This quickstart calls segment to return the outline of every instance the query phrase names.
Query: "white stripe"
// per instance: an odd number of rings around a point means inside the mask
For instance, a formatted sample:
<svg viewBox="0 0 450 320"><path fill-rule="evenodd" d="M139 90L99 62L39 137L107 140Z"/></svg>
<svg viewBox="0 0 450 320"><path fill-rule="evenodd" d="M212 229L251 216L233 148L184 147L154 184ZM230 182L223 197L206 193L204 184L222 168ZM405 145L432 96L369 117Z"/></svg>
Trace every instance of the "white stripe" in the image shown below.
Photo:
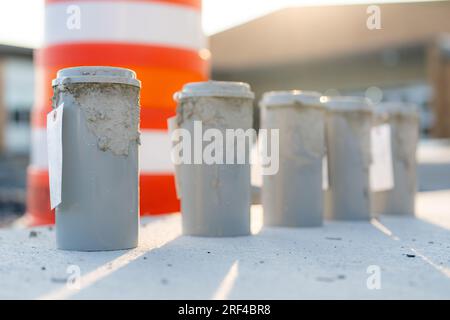
<svg viewBox="0 0 450 320"><path fill-rule="evenodd" d="M139 156L139 164L141 172L162 173L174 173L174 167L170 157L171 149L171 142L169 134L167 131L157 130L142 130L141 135L141 144Z"/></svg>
<svg viewBox="0 0 450 320"><path fill-rule="evenodd" d="M31 165L37 169L46 170L48 169L47 145L47 139L46 128L33 128L31 135L31 156L30 161Z"/></svg>
<svg viewBox="0 0 450 320"><path fill-rule="evenodd" d="M168 4L126 1L120 2L81 2L53 3L46 6L45 46L78 42L113 42L156 45L198 50L204 48L206 44L206 39L203 33L201 23L201 14L199 10L183 6Z"/></svg>
<svg viewBox="0 0 450 320"><path fill-rule="evenodd" d="M167 173L174 173L174 168L170 156L170 152L171 144L170 137L167 131L159 130L141 130L141 145L139 149L139 164L141 173L154 173L158 174ZM31 165L37 169L46 170L48 169L47 151L46 128L33 128L32 133L31 160Z"/></svg>

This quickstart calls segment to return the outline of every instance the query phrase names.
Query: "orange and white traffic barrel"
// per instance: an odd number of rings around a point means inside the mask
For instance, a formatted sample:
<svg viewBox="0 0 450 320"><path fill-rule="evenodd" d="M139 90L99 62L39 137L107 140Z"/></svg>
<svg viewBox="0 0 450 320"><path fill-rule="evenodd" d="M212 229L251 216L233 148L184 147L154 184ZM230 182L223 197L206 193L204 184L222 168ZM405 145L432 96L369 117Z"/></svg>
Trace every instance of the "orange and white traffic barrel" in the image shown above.
<svg viewBox="0 0 450 320"><path fill-rule="evenodd" d="M35 104L32 115L32 136L31 159L28 169L27 211L26 220L29 225L49 224L55 222L49 203L48 171L46 143L46 114L50 111L52 94L51 82L59 69L76 66L112 66L128 68L135 71L142 83L141 102L140 195L140 214L155 214L176 212L180 209L175 190L173 168L170 157L170 141L167 129L167 119L175 114L176 106L172 98L173 94L188 82L205 80L208 76L208 66L209 52L206 48L206 40L201 27L201 0L46 0L44 46L35 52L36 83Z"/></svg>

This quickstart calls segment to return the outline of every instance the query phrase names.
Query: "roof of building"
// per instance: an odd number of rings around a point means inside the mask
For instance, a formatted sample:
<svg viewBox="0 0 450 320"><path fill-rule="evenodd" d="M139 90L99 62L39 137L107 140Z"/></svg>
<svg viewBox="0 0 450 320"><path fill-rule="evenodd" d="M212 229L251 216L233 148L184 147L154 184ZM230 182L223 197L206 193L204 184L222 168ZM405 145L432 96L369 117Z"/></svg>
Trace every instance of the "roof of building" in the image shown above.
<svg viewBox="0 0 450 320"><path fill-rule="evenodd" d="M371 14L367 13L368 5L321 6L311 7L293 7L280 10L220 33L211 36L210 41L214 69L221 70L243 69L256 67L341 57L362 53L376 51L391 47L423 45L440 34L450 32L450 1L433 1L431 2L380 4L381 22L381 29L370 30L367 26L367 19Z"/></svg>
<svg viewBox="0 0 450 320"><path fill-rule="evenodd" d="M16 56L29 57L31 58L33 54L33 50L32 48L13 46L0 44L0 56Z"/></svg>

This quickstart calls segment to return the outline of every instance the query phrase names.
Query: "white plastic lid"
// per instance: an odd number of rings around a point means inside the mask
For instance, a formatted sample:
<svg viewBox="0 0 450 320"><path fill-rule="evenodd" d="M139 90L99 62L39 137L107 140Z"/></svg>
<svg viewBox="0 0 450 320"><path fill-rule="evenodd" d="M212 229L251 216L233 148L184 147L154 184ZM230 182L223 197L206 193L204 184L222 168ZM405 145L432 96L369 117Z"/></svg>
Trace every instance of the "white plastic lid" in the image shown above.
<svg viewBox="0 0 450 320"><path fill-rule="evenodd" d="M74 67L62 69L57 72L57 78L52 81L52 87L60 84L75 83L113 83L126 84L141 87L141 82L136 77L136 73L130 69L104 66L83 66L79 67Z"/></svg>
<svg viewBox="0 0 450 320"><path fill-rule="evenodd" d="M297 103L309 105L321 106L321 94L317 92L311 91L307 91L293 90L291 91L273 91L264 93L264 94L260 102L260 107L267 107L287 105Z"/></svg>
<svg viewBox="0 0 450 320"><path fill-rule="evenodd" d="M322 96L321 101L325 106L328 110L337 112L344 111L358 111L373 112L373 106L372 101L365 97L351 96L332 96L334 97Z"/></svg>
<svg viewBox="0 0 450 320"><path fill-rule="evenodd" d="M375 112L381 114L394 114L403 115L418 116L418 109L416 105L410 103L398 102L382 102L384 103L377 104L375 108Z"/></svg>
<svg viewBox="0 0 450 320"><path fill-rule="evenodd" d="M200 82L196 82L188 83L183 86L182 90L174 94L174 100L179 101L186 98L195 97L230 97L243 98L254 99L254 94L251 90L249 84L241 82L215 81L210 81Z"/></svg>

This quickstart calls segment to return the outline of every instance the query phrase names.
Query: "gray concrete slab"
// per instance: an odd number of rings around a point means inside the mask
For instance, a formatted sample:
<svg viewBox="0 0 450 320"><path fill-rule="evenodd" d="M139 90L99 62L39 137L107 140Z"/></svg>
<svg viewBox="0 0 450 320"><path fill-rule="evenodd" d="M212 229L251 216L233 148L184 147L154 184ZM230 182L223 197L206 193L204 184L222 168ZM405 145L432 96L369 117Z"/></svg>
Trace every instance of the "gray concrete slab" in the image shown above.
<svg viewBox="0 0 450 320"><path fill-rule="evenodd" d="M181 222L179 214L143 219L139 247L133 250L110 252L73 252L57 250L55 246L55 231L46 227L31 229L0 229L0 299L22 298L29 299L312 299L316 298L335 299L450 299L450 190L439 195L434 192L422 193L418 197L419 218L382 217L380 221L362 222L327 222L323 228L296 229L280 228L262 228L261 206L253 206L252 211L254 236L230 238L204 238L181 236ZM370 266L379 266L381 289L367 289L367 279L372 275L367 272ZM79 288L66 284L72 277L70 266L80 267ZM428 209L432 201L439 210Z"/></svg>

